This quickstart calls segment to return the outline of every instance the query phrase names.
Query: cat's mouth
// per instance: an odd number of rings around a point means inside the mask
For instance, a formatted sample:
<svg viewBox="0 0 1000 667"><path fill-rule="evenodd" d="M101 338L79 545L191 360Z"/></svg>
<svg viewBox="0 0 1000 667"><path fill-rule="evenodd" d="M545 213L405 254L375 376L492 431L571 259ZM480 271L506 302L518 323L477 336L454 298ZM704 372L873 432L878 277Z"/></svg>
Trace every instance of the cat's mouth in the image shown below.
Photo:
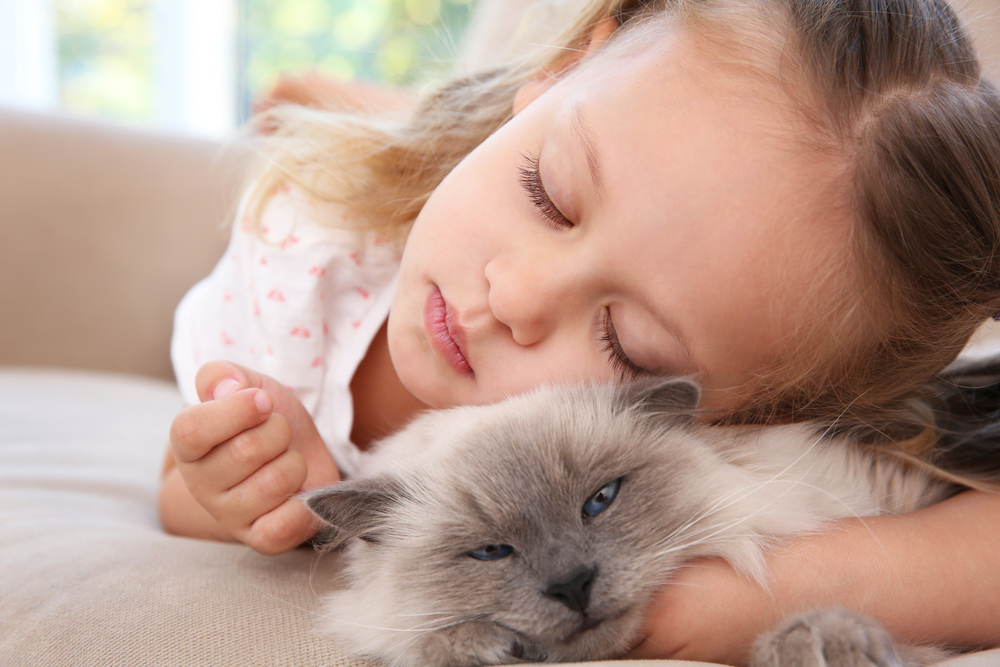
<svg viewBox="0 0 1000 667"><path fill-rule="evenodd" d="M625 615L625 609L611 614L603 616L592 616L584 614L579 625L568 635L563 639L563 643L570 643L578 639L585 634L596 628L604 623L615 621Z"/></svg>

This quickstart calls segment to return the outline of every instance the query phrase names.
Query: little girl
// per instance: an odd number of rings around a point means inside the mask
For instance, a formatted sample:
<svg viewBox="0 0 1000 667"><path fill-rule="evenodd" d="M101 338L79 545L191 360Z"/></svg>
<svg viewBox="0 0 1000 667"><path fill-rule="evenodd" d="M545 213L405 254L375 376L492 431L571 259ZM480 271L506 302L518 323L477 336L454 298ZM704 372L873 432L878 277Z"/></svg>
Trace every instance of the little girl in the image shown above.
<svg viewBox="0 0 1000 667"><path fill-rule="evenodd" d="M159 510L166 529L179 534L243 542L263 553L281 553L307 540L318 528L293 494L333 482L354 469L359 448L399 427L421 409L492 402L542 383L626 379L645 375L690 374L704 386L704 409L726 424L820 418L872 419L914 408L920 387L947 365L1000 302L1000 99L980 75L968 38L944 0L593 0L556 47L533 59L449 85L425 100L405 123L301 109L273 111L274 146L268 167L244 200L229 250L211 277L192 290L178 309L173 354L181 387L191 405L173 423ZM742 662L754 637L791 611L836 603L871 614L900 636L978 646L1000 641L1000 575L991 561L999 548L1000 499L969 491L915 515L843 523L840 530L795 542L773 555L774 589L768 593L741 581L722 563L704 562L681 575L650 611L647 639L635 653ZM920 456L919 438L902 444Z"/></svg>

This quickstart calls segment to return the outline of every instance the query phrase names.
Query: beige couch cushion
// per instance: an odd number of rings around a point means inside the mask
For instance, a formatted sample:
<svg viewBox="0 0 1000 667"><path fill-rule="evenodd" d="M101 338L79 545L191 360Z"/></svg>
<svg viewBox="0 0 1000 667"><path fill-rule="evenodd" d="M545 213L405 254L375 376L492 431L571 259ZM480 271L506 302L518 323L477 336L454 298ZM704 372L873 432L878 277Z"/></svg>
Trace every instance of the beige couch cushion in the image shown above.
<svg viewBox="0 0 1000 667"><path fill-rule="evenodd" d="M355 665L313 631L317 602L309 578L322 590L322 573L313 573L314 555L306 549L269 560L242 547L173 537L162 532L155 513L159 469L168 424L182 403L172 385L151 380L81 373L12 371L0 373L0 564L0 665L130 666L135 665Z"/></svg>

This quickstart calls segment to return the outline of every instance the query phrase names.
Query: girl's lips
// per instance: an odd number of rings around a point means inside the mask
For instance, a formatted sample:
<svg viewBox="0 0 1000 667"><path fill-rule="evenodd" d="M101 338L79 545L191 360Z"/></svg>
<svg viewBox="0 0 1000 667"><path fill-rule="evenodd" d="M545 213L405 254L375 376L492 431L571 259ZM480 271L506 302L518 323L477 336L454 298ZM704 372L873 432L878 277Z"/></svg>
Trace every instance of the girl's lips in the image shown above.
<svg viewBox="0 0 1000 667"><path fill-rule="evenodd" d="M459 324L453 312L449 310L439 288L435 285L429 295L424 308L424 322L432 343L445 360L457 371L461 374L472 377L474 373L463 352L465 344L465 332Z"/></svg>

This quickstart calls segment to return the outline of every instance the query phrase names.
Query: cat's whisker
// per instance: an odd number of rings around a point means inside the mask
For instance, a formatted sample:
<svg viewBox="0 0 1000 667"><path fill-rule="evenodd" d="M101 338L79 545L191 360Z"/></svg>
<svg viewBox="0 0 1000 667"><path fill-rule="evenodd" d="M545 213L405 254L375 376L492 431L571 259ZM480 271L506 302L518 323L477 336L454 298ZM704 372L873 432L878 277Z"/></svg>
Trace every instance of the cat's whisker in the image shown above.
<svg viewBox="0 0 1000 667"><path fill-rule="evenodd" d="M743 524L760 515L789 491L787 489L765 505L749 515L740 517L729 522L707 528L702 531L703 537L697 533L681 532L675 529L658 544L665 544L675 540L679 537L687 538L684 542L666 551L661 551L660 555L664 555L706 543L719 535L726 535L731 529ZM746 537L762 537L759 533L754 532L746 535ZM798 483L793 480L787 480L791 487ZM690 527L697 524L697 522L688 522L685 526ZM692 536L696 538L696 542L691 541ZM783 514L790 514L786 510ZM699 520L704 520L704 516Z"/></svg>
<svg viewBox="0 0 1000 667"><path fill-rule="evenodd" d="M735 534L727 534L725 528L711 533L703 537L697 537L655 552L655 557L660 557L680 552L686 551L710 542L719 545L728 542L737 542L742 539L751 538L758 538L761 536L755 533Z"/></svg>
<svg viewBox="0 0 1000 667"><path fill-rule="evenodd" d="M691 526L733 506L749 497L758 491L769 487L778 482L793 483L797 480L790 480L784 477L794 466L800 462L821 443L826 434L828 434L832 426L828 426L826 430L815 438L812 443L782 469L772 475L769 479L747 486L735 489L723 495L701 512L695 515L664 538L664 542L668 541L678 533L688 530ZM790 485L786 490L773 499L761 509L765 509L782 498L792 489ZM759 510L743 519L748 520L759 514ZM801 474L799 482L808 474L808 470Z"/></svg>
<svg viewBox="0 0 1000 667"><path fill-rule="evenodd" d="M433 611L433 612L410 613L406 614L395 613L390 616L393 618L413 618L433 616L455 616L456 612Z"/></svg>
<svg viewBox="0 0 1000 667"><path fill-rule="evenodd" d="M685 582L679 582L668 580L663 582L663 585L679 587L686 587L700 589L706 589L706 586L698 584Z"/></svg>
<svg viewBox="0 0 1000 667"><path fill-rule="evenodd" d="M308 580L309 589L313 596L321 600L322 596L316 589L314 583L315 574L318 571L321 559L325 554L321 553L317 553L311 561L310 566Z"/></svg>
<svg viewBox="0 0 1000 667"><path fill-rule="evenodd" d="M682 525L680 529L676 529L666 536L662 542L666 542L677 536L682 534L682 529L686 530L732 506L735 503L729 503L711 512L705 512ZM782 498L790 489L786 489L778 496L772 499L766 504L751 514L740 517L727 524L714 527L716 531L724 531L741 524L759 515ZM779 482L772 480L752 485L746 489L746 492L738 500L744 500L761 489ZM799 483L794 480L780 480L780 482L793 486ZM687 536L687 532L682 535Z"/></svg>
<svg viewBox="0 0 1000 667"><path fill-rule="evenodd" d="M687 539L670 548L658 551L657 558L697 547L711 541L720 544L741 539L759 539L766 536L755 532L734 535L729 532L732 528L762 515L797 516L807 518L814 516L807 512L793 512L786 510L777 513L766 511L794 487L804 487L830 498L845 508L845 516L861 517L843 499L821 487L799 479L788 479L772 478L772 480L755 485L755 489L747 492L743 497L747 497L762 486L781 483L788 486L782 493L751 514L728 523L694 532L687 532L694 525L715 513L706 513L694 520L687 522L660 541L660 545L676 541L680 536ZM866 528L871 535L877 538L865 522Z"/></svg>
<svg viewBox="0 0 1000 667"><path fill-rule="evenodd" d="M676 545L659 551L654 554L654 558L664 556L694 548L710 541L716 545L720 545L728 543L738 543L746 539L759 540L762 536L758 533L738 533L734 534L714 534L704 538L698 538L694 540L682 543Z"/></svg>
<svg viewBox="0 0 1000 667"><path fill-rule="evenodd" d="M558 45L549 43L533 42L524 40L523 43L527 45L531 46L555 49L567 52L574 53L585 54L587 50L571 47Z"/></svg>
<svg viewBox="0 0 1000 667"><path fill-rule="evenodd" d="M482 620L483 615L476 615L465 618L460 618L447 623L418 625L410 628L390 627L375 625L361 623L334 616L327 615L323 617L331 621L357 628L403 634L422 633L435 632L464 623Z"/></svg>
<svg viewBox="0 0 1000 667"><path fill-rule="evenodd" d="M713 503L678 526L673 532L682 532L708 518L722 511L731 507L740 501L744 500L757 489L752 488L742 487L724 494ZM731 497L745 491L746 492L733 500ZM670 539L674 534L669 534L664 539ZM762 484L756 486L763 486Z"/></svg>
<svg viewBox="0 0 1000 667"><path fill-rule="evenodd" d="M763 482L756 485L734 489L722 495L711 504L700 512L695 514L686 521L674 528L672 532L662 538L660 544L670 541L678 535L686 534L687 530L694 526L745 499L761 487L767 484ZM732 496L740 496L732 500Z"/></svg>
<svg viewBox="0 0 1000 667"><path fill-rule="evenodd" d="M775 473L768 479L749 486L739 487L724 494L698 514L691 518L687 523L678 528L683 531L687 527L728 508L742 501L759 490L780 479L798 463L804 459L822 441L823 435L820 435L802 452L782 469ZM825 434L833 427L831 426L823 433Z"/></svg>
<svg viewBox="0 0 1000 667"><path fill-rule="evenodd" d="M424 637L434 632L438 632L464 623L475 622L482 622L487 621L487 615L482 614L456 620L455 622L440 627L428 629L413 630L409 636L402 634L397 638L396 645L396 649L408 649L412 647Z"/></svg>
<svg viewBox="0 0 1000 667"><path fill-rule="evenodd" d="M689 529L746 499L759 490L768 486L771 481L765 481L735 489L725 494L700 513L696 514L687 521L678 526L661 540L660 544L667 543L679 536L687 536ZM739 520L741 522L751 517L744 517ZM734 499L729 498L738 494L742 494Z"/></svg>

